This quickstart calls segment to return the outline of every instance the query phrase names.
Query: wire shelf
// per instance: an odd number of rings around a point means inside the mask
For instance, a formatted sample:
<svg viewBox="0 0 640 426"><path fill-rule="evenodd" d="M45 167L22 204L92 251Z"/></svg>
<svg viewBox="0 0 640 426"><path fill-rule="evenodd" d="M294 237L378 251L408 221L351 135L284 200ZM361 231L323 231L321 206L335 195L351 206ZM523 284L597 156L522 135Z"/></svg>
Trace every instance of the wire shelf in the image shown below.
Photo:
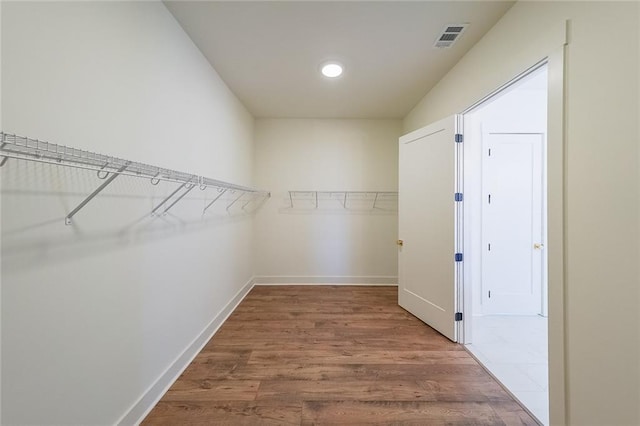
<svg viewBox="0 0 640 426"><path fill-rule="evenodd" d="M172 206L197 185L203 190L211 186L221 191L228 191L239 192L243 195L250 194L256 197L270 198L270 192L205 177L106 155L8 133L0 132L0 166L4 165L9 158L60 165L97 171L98 178L106 181L89 196L65 218L65 223L70 224L72 216L116 178L120 175L148 178L154 186L161 181L168 181L182 184L175 192L160 204L164 204L174 195L178 198L169 206ZM156 212L158 205L152 213Z"/></svg>
<svg viewBox="0 0 640 426"><path fill-rule="evenodd" d="M296 190L288 192L289 196L290 209L299 208L308 208L319 209L323 205L333 207L339 206L344 209L357 210L371 210L380 209L389 210L391 206L397 208L398 192L388 191L300 191Z"/></svg>

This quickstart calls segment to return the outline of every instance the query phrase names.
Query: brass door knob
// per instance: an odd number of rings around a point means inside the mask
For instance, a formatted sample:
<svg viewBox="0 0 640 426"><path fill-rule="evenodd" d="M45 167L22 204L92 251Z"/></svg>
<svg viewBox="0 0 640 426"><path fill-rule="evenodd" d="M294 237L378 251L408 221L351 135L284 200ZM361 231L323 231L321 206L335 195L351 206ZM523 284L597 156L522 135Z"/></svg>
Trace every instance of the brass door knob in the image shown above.
<svg viewBox="0 0 640 426"><path fill-rule="evenodd" d="M544 248L544 244L540 243L536 243L533 245L534 249L538 250L542 250L540 249Z"/></svg>
<svg viewBox="0 0 640 426"><path fill-rule="evenodd" d="M397 240L397 242L396 242L398 246L403 246L403 240L399 240L401 239Z"/></svg>

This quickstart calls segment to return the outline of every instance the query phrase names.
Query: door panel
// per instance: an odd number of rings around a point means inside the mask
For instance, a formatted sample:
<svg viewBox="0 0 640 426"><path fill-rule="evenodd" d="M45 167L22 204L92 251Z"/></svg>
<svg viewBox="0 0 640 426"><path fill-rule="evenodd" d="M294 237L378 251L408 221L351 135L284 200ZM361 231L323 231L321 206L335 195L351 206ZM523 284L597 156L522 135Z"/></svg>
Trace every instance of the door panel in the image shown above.
<svg viewBox="0 0 640 426"><path fill-rule="evenodd" d="M542 154L543 134L484 133L482 235L483 245L482 268L482 292L483 314L514 314L529 315L541 313L542 301L543 232L542 223Z"/></svg>
<svg viewBox="0 0 640 426"><path fill-rule="evenodd" d="M455 238L455 208L454 201L456 168L455 117L449 117L400 138L399 159L399 237L402 241L399 251L399 305L450 339L456 341L456 330L454 318L456 310L456 290L454 270Z"/></svg>

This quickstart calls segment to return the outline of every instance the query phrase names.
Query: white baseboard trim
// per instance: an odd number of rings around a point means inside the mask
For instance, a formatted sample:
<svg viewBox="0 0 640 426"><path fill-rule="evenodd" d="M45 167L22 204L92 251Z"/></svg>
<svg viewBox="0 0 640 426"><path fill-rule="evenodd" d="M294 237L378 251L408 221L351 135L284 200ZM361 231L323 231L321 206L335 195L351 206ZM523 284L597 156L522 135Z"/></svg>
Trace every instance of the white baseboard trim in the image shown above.
<svg viewBox="0 0 640 426"><path fill-rule="evenodd" d="M169 366L120 419L115 424L123 426L139 425L197 355L220 327L254 286L254 277L248 281L202 331Z"/></svg>
<svg viewBox="0 0 640 426"><path fill-rule="evenodd" d="M397 285L397 276L254 276L255 285L361 285L366 286L379 285L384 286Z"/></svg>

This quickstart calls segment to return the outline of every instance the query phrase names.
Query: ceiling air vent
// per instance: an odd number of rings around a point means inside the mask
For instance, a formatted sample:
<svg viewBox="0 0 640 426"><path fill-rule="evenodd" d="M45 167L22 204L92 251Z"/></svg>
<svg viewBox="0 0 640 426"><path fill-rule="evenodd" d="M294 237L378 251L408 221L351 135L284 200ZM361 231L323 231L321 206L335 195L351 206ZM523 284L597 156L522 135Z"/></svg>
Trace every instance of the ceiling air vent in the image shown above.
<svg viewBox="0 0 640 426"><path fill-rule="evenodd" d="M451 24L446 26L435 42L433 47L440 48L449 48L458 40L469 24Z"/></svg>

